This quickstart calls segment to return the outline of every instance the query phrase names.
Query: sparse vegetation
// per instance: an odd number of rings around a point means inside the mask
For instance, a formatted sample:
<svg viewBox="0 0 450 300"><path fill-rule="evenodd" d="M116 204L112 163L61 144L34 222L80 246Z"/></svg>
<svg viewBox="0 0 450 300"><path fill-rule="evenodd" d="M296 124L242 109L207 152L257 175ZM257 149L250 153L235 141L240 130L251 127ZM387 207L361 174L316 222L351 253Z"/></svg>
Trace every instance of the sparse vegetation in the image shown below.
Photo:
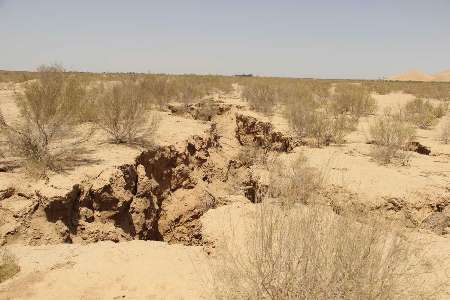
<svg viewBox="0 0 450 300"><path fill-rule="evenodd" d="M123 82L110 88L103 88L97 100L98 123L111 137L115 143L129 143L134 142L143 135L143 129L145 128L147 137L151 138L158 125L158 118L155 113L148 114L146 110L147 106L146 100L136 84L128 81L129 82Z"/></svg>
<svg viewBox="0 0 450 300"><path fill-rule="evenodd" d="M426 101L420 98L416 98L406 104L403 111L404 117L407 121L411 122L420 128L425 129L429 128L435 124L437 119L445 115L445 114L448 109L448 104L444 103L437 105L433 105L430 101Z"/></svg>
<svg viewBox="0 0 450 300"><path fill-rule="evenodd" d="M269 115L272 114L274 107L277 102L277 92L275 88L271 85L263 82L254 82L245 86L243 92L243 96L247 101L252 109Z"/></svg>
<svg viewBox="0 0 450 300"><path fill-rule="evenodd" d="M330 104L330 109L336 114L349 114L356 118L366 115L374 113L376 109L376 102L374 98L370 94L363 86L359 84L354 84L348 83L342 84L343 83L336 85L335 93Z"/></svg>
<svg viewBox="0 0 450 300"><path fill-rule="evenodd" d="M0 259L0 283L1 283L11 278L20 272L20 268L16 261L15 257L8 251L5 250L1 252Z"/></svg>
<svg viewBox="0 0 450 300"><path fill-rule="evenodd" d="M389 163L395 158L406 159L406 155L401 151L405 150L409 142L411 142L415 134L415 130L410 123L404 121L401 115L397 113L393 113L387 110L382 116L378 117L370 127L370 134L374 147L372 154L375 159L383 163Z"/></svg>
<svg viewBox="0 0 450 300"><path fill-rule="evenodd" d="M52 66L41 66L36 74L37 80L25 84L24 94L17 94L17 102L23 119L15 124L7 124L3 119L1 128L7 139L12 153L25 159L28 167L39 174L45 174L47 169L54 170L60 170L65 160L76 152L79 144L90 136L91 130L79 139L75 139L68 143L62 144L61 139L69 137L74 125L79 122L80 115L75 112L80 111L84 104L85 89L76 78L67 74L61 66L56 65Z"/></svg>
<svg viewBox="0 0 450 300"><path fill-rule="evenodd" d="M290 161L282 158L280 156L269 162L268 161L269 181L269 185L268 192L270 196L278 199L281 203L283 207L291 207L298 203L307 204L315 201L323 184L323 175L316 169L308 165L306 158L302 153L294 159Z"/></svg>
<svg viewBox="0 0 450 300"><path fill-rule="evenodd" d="M230 236L225 242L224 249L214 266L216 298L221 299L387 299L407 297L408 292L400 287L402 278L408 271L408 254L406 242L397 233L391 232L374 222L371 226L358 223L346 218L335 216L323 207L295 208L287 211L270 204L260 204L250 222L249 229L242 240L244 244L236 244Z"/></svg>
<svg viewBox="0 0 450 300"><path fill-rule="evenodd" d="M300 138L308 137L313 138L317 147L324 145L328 145L331 143L343 143L345 135L355 129L360 113L354 114L351 107L349 111L344 110L345 106L337 106L338 98L333 98L329 100L317 96L310 90L305 88L295 94L286 104L285 115L288 120L291 127ZM340 107L343 109L338 109Z"/></svg>

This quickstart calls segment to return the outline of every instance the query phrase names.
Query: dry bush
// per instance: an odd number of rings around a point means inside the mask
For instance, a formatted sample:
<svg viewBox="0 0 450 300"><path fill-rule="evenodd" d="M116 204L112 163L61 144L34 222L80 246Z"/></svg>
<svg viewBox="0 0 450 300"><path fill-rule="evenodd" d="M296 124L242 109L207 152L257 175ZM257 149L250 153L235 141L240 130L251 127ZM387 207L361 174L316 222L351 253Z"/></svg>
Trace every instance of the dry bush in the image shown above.
<svg viewBox="0 0 450 300"><path fill-rule="evenodd" d="M306 157L302 154L301 154L292 160L283 159L282 156L277 157L267 163L269 174L268 192L271 197L279 199L281 203L284 207L291 207L298 203L306 204L314 202L319 193L320 189L322 188L324 179L323 176L319 170L308 165Z"/></svg>
<svg viewBox="0 0 450 300"><path fill-rule="evenodd" d="M89 130L78 139L73 139L65 144L61 140L71 135L75 124L79 123L80 117L77 113L84 104L85 89L77 79L67 74L61 66L56 65L52 66L41 66L36 74L37 80L26 84L24 94L17 94L17 101L21 114L21 121L16 124L6 124L3 119L1 128L3 133L7 138L12 155L21 157L25 159L27 167L34 169L38 166L37 172L44 175L47 169L54 170L60 170L65 162L79 150L78 146L90 136L93 131Z"/></svg>
<svg viewBox="0 0 450 300"><path fill-rule="evenodd" d="M445 115L449 105L442 103L435 106L430 101L426 101L417 97L416 99L412 100L406 104L403 110L404 118L417 126L422 129L426 129L432 126L436 123L437 119Z"/></svg>
<svg viewBox="0 0 450 300"><path fill-rule="evenodd" d="M177 95L174 83L168 76L162 75L154 75L144 79L144 80L139 83L141 91L143 95L151 104L159 106L161 108L169 102L176 99Z"/></svg>
<svg viewBox="0 0 450 300"><path fill-rule="evenodd" d="M298 137L302 138L309 137L315 139L315 145L318 147L332 143L340 144L344 142L345 135L355 129L358 121L359 120L348 114L336 114L324 109L316 109L317 105L311 102L305 101L296 101L286 106L285 115L291 127L295 132Z"/></svg>
<svg viewBox="0 0 450 300"><path fill-rule="evenodd" d="M450 100L450 83L446 82L403 82L399 81L377 80L367 81L358 81L369 90L383 95L395 92L399 92L401 91L405 93L411 94L417 97L437 99L446 101Z"/></svg>
<svg viewBox="0 0 450 300"><path fill-rule="evenodd" d="M115 143L132 143L142 136L144 128L147 136L151 138L159 123L159 119L155 113L148 115L146 110L147 106L146 100L136 84L134 82L126 81L114 86L111 88L104 88L97 100L98 125L108 133Z"/></svg>
<svg viewBox="0 0 450 300"><path fill-rule="evenodd" d="M20 272L20 268L16 261L16 259L12 254L5 250L1 252L0 261L0 283L1 283L11 278Z"/></svg>
<svg viewBox="0 0 450 300"><path fill-rule="evenodd" d="M362 109L353 105L357 96L350 98L349 105L345 107L344 102L335 97L329 97L329 85L323 84L315 86L310 84L303 83L299 84L293 84L279 91L281 96L284 100L285 106L284 114L291 127L300 138L312 138L315 142L314 144L318 147L332 143L343 144L345 135L354 130L358 122ZM367 108L367 105L357 104ZM360 92L365 96L368 94ZM361 101L365 103L370 100ZM340 103L339 106L335 103Z"/></svg>
<svg viewBox="0 0 450 300"><path fill-rule="evenodd" d="M347 83L343 84L341 83L336 86L335 93L331 100L330 106L335 114L350 114L358 118L361 116L371 114L375 112L376 108L376 102L374 98L370 94L362 85L356 84Z"/></svg>
<svg viewBox="0 0 450 300"><path fill-rule="evenodd" d="M450 120L447 120L445 124L444 122L441 132L441 138L442 142L446 144L450 143Z"/></svg>
<svg viewBox="0 0 450 300"><path fill-rule="evenodd" d="M207 94L209 90L205 86L202 82L195 77L191 78L187 77L179 77L175 82L178 100L183 103L191 103L196 100L200 99Z"/></svg>
<svg viewBox="0 0 450 300"><path fill-rule="evenodd" d="M213 267L214 292L217 299L393 299L409 298L408 291L403 288L404 280L409 273L407 244L400 235L390 231L375 222L369 226L354 222L350 219L336 216L324 208L315 207L300 209L282 210L268 203L259 205L255 214L249 222L249 228L237 242L231 236L226 240Z"/></svg>
<svg viewBox="0 0 450 300"><path fill-rule="evenodd" d="M405 159L405 154L401 152L407 148L408 143L412 141L415 135L415 130L411 124L405 121L400 114L396 114L386 111L383 115L377 118L369 128L369 132L373 143L375 147L372 153L375 159L383 163L389 163L395 158Z"/></svg>
<svg viewBox="0 0 450 300"><path fill-rule="evenodd" d="M257 81L250 84L250 83L244 87L242 95L246 100L249 104L251 109L268 115L272 114L274 107L277 103L277 91L272 85L262 82Z"/></svg>

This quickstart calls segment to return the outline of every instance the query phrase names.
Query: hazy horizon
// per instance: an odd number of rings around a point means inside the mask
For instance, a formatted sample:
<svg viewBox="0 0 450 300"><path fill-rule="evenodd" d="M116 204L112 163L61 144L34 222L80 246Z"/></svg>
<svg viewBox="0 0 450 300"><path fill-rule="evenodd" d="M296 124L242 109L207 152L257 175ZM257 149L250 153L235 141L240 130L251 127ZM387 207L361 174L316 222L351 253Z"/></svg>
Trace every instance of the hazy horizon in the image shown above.
<svg viewBox="0 0 450 300"><path fill-rule="evenodd" d="M72 2L52 0L35 1L17 0L0 0L0 42L0 70L33 70L41 64L57 62L72 70L94 72L131 72L216 74L229 75L247 73L262 76L376 79L414 69L418 69L430 74L450 68L450 1L436 0L431 2L398 0L394 2L385 0L367 2L357 1L254 1L173 1L161 3L146 1L82 1Z"/></svg>

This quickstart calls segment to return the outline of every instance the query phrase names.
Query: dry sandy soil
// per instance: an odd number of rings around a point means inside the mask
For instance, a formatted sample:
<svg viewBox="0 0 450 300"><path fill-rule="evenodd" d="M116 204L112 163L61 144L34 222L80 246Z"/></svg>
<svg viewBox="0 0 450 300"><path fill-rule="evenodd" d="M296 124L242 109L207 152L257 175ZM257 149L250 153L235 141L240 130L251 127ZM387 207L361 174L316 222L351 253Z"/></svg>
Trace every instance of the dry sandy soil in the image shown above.
<svg viewBox="0 0 450 300"><path fill-rule="evenodd" d="M448 116L432 129L419 131L418 141L432 150L430 156L411 152L409 166L380 165L371 159L368 141L368 127L374 116L361 119L358 130L347 136L345 145L314 148L299 145L294 140L285 119L279 113L269 118L249 110L241 98L238 86L233 93L215 95L213 100L217 103L217 111L211 120L200 120L196 114L198 106L192 105L188 111L180 111L175 103L171 110L160 112L161 124L154 140L155 150L148 150L138 146L112 145L100 131L85 145L86 150L81 163L73 165L62 174L51 174L47 180L33 180L27 176L14 158L3 158L0 164L0 245L15 255L21 268L20 274L0 284L0 299L211 299L210 265L214 258L215 248L231 231L238 239L246 239L243 231L257 205L251 201L260 184L253 176L252 170L241 165L236 158L244 145L262 144L290 159L302 151L310 163L325 174L327 188L323 195L332 209L358 211L363 214L379 214L394 222L393 226L405 227L412 240L416 241L428 263L426 272L419 265L417 272L424 272L417 289L433 291L436 299L449 299L450 286L436 286L450 274L450 146L439 142L440 127ZM0 90L0 102L6 120L13 123L18 114L11 89ZM383 96L375 95L380 111L387 106L397 106L411 99L411 95L398 93Z"/></svg>

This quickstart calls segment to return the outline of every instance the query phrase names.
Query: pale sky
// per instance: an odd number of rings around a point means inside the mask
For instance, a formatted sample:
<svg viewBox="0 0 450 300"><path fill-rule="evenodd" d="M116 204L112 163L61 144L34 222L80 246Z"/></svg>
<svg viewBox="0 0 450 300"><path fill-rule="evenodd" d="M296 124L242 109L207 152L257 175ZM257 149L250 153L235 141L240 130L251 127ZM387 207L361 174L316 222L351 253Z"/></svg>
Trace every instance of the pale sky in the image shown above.
<svg viewBox="0 0 450 300"><path fill-rule="evenodd" d="M61 62L66 68L84 71L148 72L218 74L252 73L256 75L330 78L377 78L402 72L413 68L432 73L450 68L450 0L361 0L275 1L253 0L204 1L182 0L171 1L111 0L0 0L0 69L15 70L32 70L44 63Z"/></svg>

